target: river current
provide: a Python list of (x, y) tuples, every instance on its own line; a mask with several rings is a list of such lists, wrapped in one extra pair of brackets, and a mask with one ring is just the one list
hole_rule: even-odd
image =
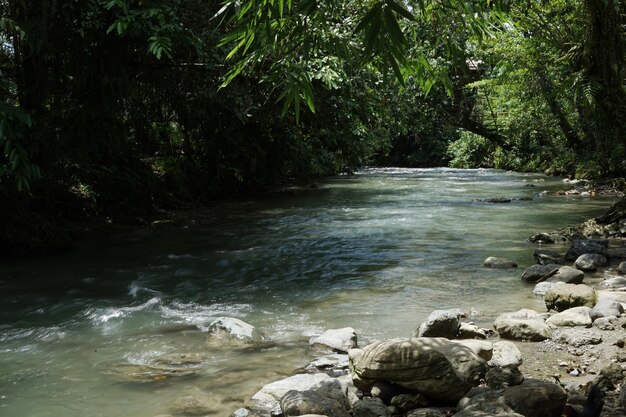
[[(557, 229), (600, 214), (608, 208), (612, 200), (540, 195), (541, 191), (564, 188), (560, 180), (539, 175), (489, 170), (421, 169), (366, 169), (353, 176), (338, 177), (322, 182), (318, 188), (251, 200), (216, 203), (196, 226), (183, 226), (92, 245), (67, 254), (0, 264), (0, 417), (93, 417), (178, 415), (172, 405), (179, 397), (195, 390), (211, 395), (221, 408), (217, 415), (227, 416), (263, 385), (293, 373), (315, 357), (306, 340), (328, 328), (355, 327), (360, 344), (387, 337), (409, 336), (433, 309), (460, 307), (471, 313), (473, 321), (487, 325), (501, 312), (525, 308), (544, 309), (542, 303), (520, 279), (522, 269), (533, 264), (533, 246), (526, 240), (531, 233)], [(272, 344), (239, 350), (213, 342), (205, 331), (213, 319), (224, 316), (239, 318), (257, 327)], [(165, 362), (166, 358), (194, 358), (187, 364), (194, 375), (139, 377), (132, 370)], [(520, 264), (517, 270), (489, 270), (480, 266), (487, 256), (506, 257)], [(514, 198), (511, 203), (497, 204), (478, 201), (494, 197)]]

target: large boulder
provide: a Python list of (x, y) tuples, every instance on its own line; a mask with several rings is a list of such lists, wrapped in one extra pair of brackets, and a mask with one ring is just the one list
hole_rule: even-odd
[(515, 340), (540, 341), (548, 339), (552, 337), (552, 330), (544, 321), (542, 316), (534, 310), (523, 309), (516, 312), (506, 313), (501, 314), (494, 322), (494, 327), (502, 338)]
[(544, 265), (533, 265), (527, 268), (523, 273), (521, 277), (522, 281), (530, 283), (534, 283), (539, 282), (544, 280), (548, 277), (554, 274), (561, 266), (557, 264), (548, 264)]
[(285, 417), (313, 414), (326, 415), (336, 417), (350, 417), (349, 411), (350, 407), (345, 388), (337, 379), (332, 379), (317, 383), (311, 389), (304, 391), (291, 390), (286, 392), (284, 396), (280, 398), (280, 407)]
[(608, 262), (606, 257), (600, 254), (594, 253), (586, 253), (581, 255), (576, 259), (575, 264), (576, 268), (583, 271), (595, 271), (598, 267), (605, 266)]
[(586, 306), (591, 308), (595, 305), (597, 297), (595, 291), (591, 288), (585, 285), (566, 284), (561, 286), (551, 288), (545, 295), (544, 298), (545, 303), (548, 310), (555, 310), (560, 312), (573, 307)]
[(460, 343), (455, 343), (443, 338), (424, 338), (400, 338), (377, 342), (360, 349), (350, 351), (350, 368), (355, 387), (368, 392), (376, 381), (386, 381), (410, 390), (419, 392), (429, 399), (450, 404), (459, 400), (472, 386), (477, 385), (484, 376), (488, 364), (468, 347)]
[(517, 268), (517, 263), (514, 262), (505, 258), (495, 257), (488, 257), (483, 263), (483, 267), (499, 269), (510, 269)]
[(523, 375), (517, 366), (509, 366), (507, 367), (493, 367), (488, 370), (486, 374), (485, 379), (487, 386), (492, 389), (503, 389), (515, 385), (519, 385), (525, 380)]
[(416, 332), (417, 337), (442, 337), (450, 339), (456, 338), (458, 334), (460, 325), (460, 320), (467, 315), (459, 309), (452, 309), (450, 310), (435, 310), (428, 316), (427, 320), (420, 325)]
[(588, 327), (592, 327), (592, 320), (590, 316), (591, 308), (587, 307), (574, 307), (549, 317), (546, 321), (547, 324), (555, 327), (573, 327), (577, 326)]
[(576, 240), (572, 242), (572, 245), (565, 255), (565, 258), (567, 261), (574, 262), (580, 255), (592, 253), (595, 254), (599, 254), (605, 257), (608, 257), (608, 249), (607, 251), (608, 241), (592, 240)]
[[(507, 413), (517, 413), (526, 417), (560, 417), (568, 395), (559, 385), (532, 379), (526, 379), (519, 385), (511, 386), (502, 390), (475, 389), (459, 402), (458, 407), (462, 412), (469, 411), (483, 412), (490, 416), (495, 416)], [(469, 416), (477, 414), (462, 414)]]
[(552, 283), (561, 282), (571, 284), (581, 284), (584, 279), (584, 272), (578, 269), (567, 266), (561, 266), (557, 271), (546, 279), (547, 282), (554, 282)]
[(590, 318), (594, 321), (599, 318), (612, 316), (619, 317), (624, 313), (624, 308), (621, 303), (611, 299), (600, 299), (590, 312)]
[(626, 261), (621, 261), (616, 270), (618, 274), (622, 275), (626, 275)]
[(349, 349), (357, 347), (357, 336), (354, 329), (350, 327), (328, 330), (319, 336), (310, 339), (309, 343), (313, 346), (332, 349), (334, 351), (347, 353)]

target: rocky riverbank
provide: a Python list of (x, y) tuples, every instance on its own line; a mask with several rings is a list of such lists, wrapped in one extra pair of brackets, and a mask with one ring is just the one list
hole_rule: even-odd
[[(386, 416), (424, 417), (451, 416), (530, 416), (543, 417), (568, 415), (623, 416), (626, 411), (626, 330), (626, 275), (626, 247), (621, 239), (607, 240), (574, 240), (564, 254), (541, 246), (533, 253), (537, 263), (524, 271), (520, 277), (537, 296), (545, 298), (546, 312), (524, 310), (502, 313), (494, 322), (492, 328), (481, 328), (467, 320), (468, 314), (458, 309), (433, 312), (411, 337), (378, 341), (359, 348), (353, 328), (332, 329), (310, 340), (310, 347), (320, 355), (310, 365), (291, 376), (264, 386), (241, 408), (232, 413), (234, 417), (304, 416), (353, 417)], [(254, 330), (241, 323), (224, 320), (219, 323), (220, 335), (241, 340), (251, 338)], [(484, 266), (491, 268), (516, 268), (515, 263), (499, 258), (486, 259)], [(180, 409), (180, 415), (190, 415), (191, 410)], [(580, 414), (585, 407), (596, 414)]]

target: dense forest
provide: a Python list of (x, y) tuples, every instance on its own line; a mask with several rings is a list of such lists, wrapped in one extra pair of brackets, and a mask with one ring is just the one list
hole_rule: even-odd
[(216, 197), (263, 191), (287, 184), (306, 183), (320, 177), (351, 171), (364, 165), (487, 167), (587, 177), (622, 176), (626, 170), (626, 103), (624, 57), (626, 49), (626, 4), (621, 0), (529, 0), (525, 1), (389, 0), (354, 1), (326, 0), (70, 0), (0, 1), (0, 213), (0, 246), (4, 254), (38, 252), (70, 241), (63, 223), (95, 217), (110, 222), (141, 222), (153, 210), (201, 205)]

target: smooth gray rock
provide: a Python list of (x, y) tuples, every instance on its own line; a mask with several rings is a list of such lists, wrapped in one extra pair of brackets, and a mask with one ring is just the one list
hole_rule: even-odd
[(324, 373), (316, 374), (298, 374), (266, 385), (251, 397), (252, 408), (262, 410), (268, 412), (279, 407), (280, 400), (289, 390), (303, 391), (307, 391), (320, 382), (332, 379), (330, 376)]
[(544, 321), (542, 316), (534, 310), (523, 309), (516, 312), (502, 314), (494, 321), (494, 327), (502, 338), (516, 340), (537, 341), (541, 341), (552, 337), (552, 330)]
[(517, 268), (518, 264), (513, 261), (509, 260), (505, 258), (495, 257), (487, 257), (483, 263), (483, 267), (489, 268), (500, 269), (512, 269)]
[(626, 288), (626, 277), (614, 277), (612, 278), (606, 279), (599, 283), (598, 288), (600, 289), (604, 289), (613, 290)]
[(573, 262), (580, 256), (584, 254), (590, 253), (599, 254), (605, 257), (608, 257), (607, 245), (609, 243), (605, 241), (587, 240), (577, 240), (572, 242), (572, 245), (565, 255), (565, 260)]
[(622, 261), (617, 268), (617, 272), (622, 275), (626, 275), (626, 261)]
[(546, 265), (533, 265), (527, 268), (523, 273), (521, 277), (522, 281), (530, 283), (535, 283), (544, 280), (548, 277), (554, 274), (561, 266), (557, 264), (548, 264)]
[(459, 309), (453, 309), (449, 310), (435, 310), (429, 315), (426, 321), (421, 324), (416, 333), (417, 337), (444, 337), (450, 339), (456, 338), (458, 334), (460, 323), (460, 319), (466, 317), (465, 313)]
[(521, 352), (517, 346), (513, 343), (508, 341), (499, 341), (493, 344), (493, 354), (491, 360), (489, 360), (488, 364), (493, 367), (504, 367), (519, 366), (522, 364), (523, 360)]
[(590, 316), (593, 321), (599, 318), (613, 316), (618, 317), (624, 313), (624, 309), (621, 303), (614, 300), (608, 299), (600, 299), (590, 312)]
[(547, 282), (554, 282), (552, 283), (561, 282), (571, 284), (581, 284), (584, 279), (584, 272), (578, 269), (567, 266), (561, 266), (557, 271), (546, 279)]
[(543, 249), (535, 249), (533, 256), (536, 262), (541, 265), (556, 264), (562, 264), (564, 261), (562, 256), (557, 252), (549, 250)]
[(457, 337), (459, 339), (487, 339), (489, 330), (479, 328), (479, 327), (473, 324), (468, 323), (464, 322), (460, 322)]
[(554, 338), (556, 342), (565, 344), (576, 347), (579, 347), (587, 345), (596, 345), (602, 342), (602, 335), (598, 332), (592, 330), (571, 328), (573, 329), (564, 329), (557, 334)]
[(617, 317), (613, 316), (606, 317), (602, 317), (598, 318), (594, 321), (593, 325), (597, 328), (604, 331), (608, 331), (617, 330), (619, 321)]
[(309, 344), (313, 346), (328, 348), (338, 352), (347, 353), (349, 349), (356, 348), (357, 346), (357, 336), (354, 329), (350, 327), (338, 329), (331, 329), (326, 331), (321, 335), (310, 339)]
[(545, 303), (548, 310), (555, 310), (560, 312), (574, 307), (585, 306), (592, 308), (595, 305), (597, 297), (595, 291), (590, 287), (583, 285), (566, 284), (561, 286), (551, 288), (545, 295), (544, 298)]
[(354, 404), (352, 411), (353, 417), (390, 417), (391, 414), (385, 405), (380, 399), (376, 398), (366, 397)]
[(576, 259), (575, 263), (575, 267), (583, 271), (595, 271), (599, 267), (605, 266), (607, 263), (606, 257), (600, 254), (592, 253), (586, 253), (581, 255)]
[(485, 374), (487, 367), (486, 361), (478, 356), (471, 348), (460, 343), (456, 343), (443, 338), (400, 338), (377, 342), (360, 349), (350, 351), (350, 368), (355, 387), (368, 392), (377, 381), (386, 381), (404, 388), (422, 393), (428, 399), (455, 403), (473, 386), (478, 384)]
[(563, 282), (551, 282), (545, 281), (543, 282), (537, 283), (533, 291), (533, 294), (540, 296), (544, 296), (550, 289), (556, 286), (566, 284)]
[(299, 416), (309, 414), (313, 414), (326, 415), (340, 417), (350, 417), (349, 411), (349, 405), (342, 384), (337, 380), (329, 380), (320, 382), (307, 391), (302, 391), (290, 390), (281, 398), (280, 403), (284, 417)]
[(191, 416), (203, 416), (208, 414), (212, 414), (218, 411), (220, 407), (220, 403), (218, 399), (209, 394), (204, 392), (198, 388), (194, 388), (181, 397), (177, 398), (170, 406), (170, 411), (175, 414), (181, 414)]
[(420, 408), (422, 409), (417, 409), (408, 414), (407, 417), (446, 417), (446, 409), (440, 408)]
[(523, 375), (517, 366), (510, 366), (501, 368), (499, 367), (490, 368), (487, 372), (485, 378), (488, 387), (495, 390), (503, 389), (515, 385), (519, 385), (525, 380)]
[(411, 394), (402, 394), (392, 397), (390, 404), (395, 407), (401, 412), (404, 413), (427, 405), (428, 401), (422, 394), (416, 393)]
[(546, 321), (547, 324), (556, 327), (573, 327), (577, 326), (588, 327), (592, 327), (592, 320), (590, 316), (591, 308), (587, 307), (574, 307), (549, 317)]

